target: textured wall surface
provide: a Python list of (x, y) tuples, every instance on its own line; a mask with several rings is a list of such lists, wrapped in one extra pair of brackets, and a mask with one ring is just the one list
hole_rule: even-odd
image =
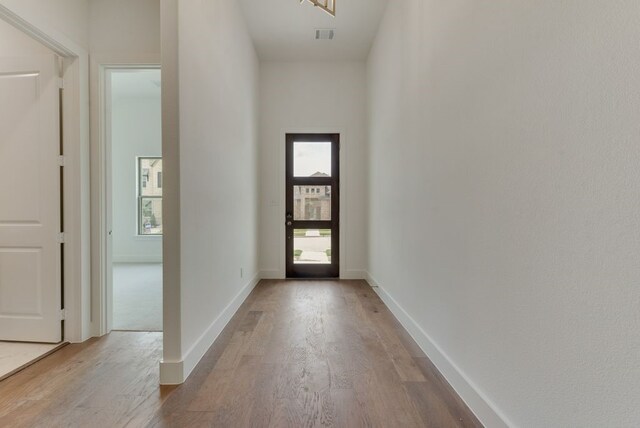
[(579, 0), (522, 2), (501, 2), (400, 0), (391, 2), (369, 60), (370, 206), (370, 273), (512, 425), (534, 427), (638, 426), (640, 422), (640, 66), (640, 8), (637, 1)]

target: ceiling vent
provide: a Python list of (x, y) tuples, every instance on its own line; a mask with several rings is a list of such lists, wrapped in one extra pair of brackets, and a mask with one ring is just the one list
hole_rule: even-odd
[(318, 40), (333, 40), (335, 35), (335, 30), (333, 29), (316, 29), (315, 32), (315, 39)]

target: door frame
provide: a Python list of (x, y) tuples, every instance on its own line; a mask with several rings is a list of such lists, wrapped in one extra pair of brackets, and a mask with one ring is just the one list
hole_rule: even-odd
[(91, 121), (92, 125), (91, 176), (91, 214), (93, 227), (91, 231), (92, 249), (91, 263), (92, 267), (92, 334), (99, 337), (110, 332), (112, 328), (112, 282), (109, 277), (110, 264), (112, 264), (108, 238), (110, 215), (112, 204), (110, 196), (110, 163), (111, 143), (107, 125), (110, 121), (107, 116), (109, 111), (107, 104), (110, 100), (106, 93), (107, 71), (117, 69), (161, 69), (160, 55), (155, 54), (135, 55), (100, 55), (92, 56), (91, 65)]
[[(286, 153), (285, 174), (286, 180), (285, 213), (285, 222), (288, 228), (289, 223), (293, 223), (289, 231), (286, 227), (285, 248), (286, 278), (336, 278), (340, 276), (340, 211), (340, 133), (287, 133), (286, 138)], [(331, 201), (332, 258), (331, 264), (303, 266), (298, 273), (294, 272), (296, 266), (294, 261), (291, 257), (294, 249), (294, 239), (293, 232), (296, 228), (296, 222), (301, 221), (294, 218), (293, 212), (293, 196), (293, 189), (296, 184), (303, 186), (307, 184), (313, 186), (314, 178), (296, 178), (293, 173), (294, 167), (294, 145), (296, 141), (305, 142), (325, 142), (329, 141), (332, 145), (331, 160), (332, 172), (331, 177), (325, 177), (318, 180), (327, 182), (319, 186), (332, 186)]]
[[(279, 128), (277, 136), (279, 140), (277, 155), (277, 168), (274, 172), (274, 178), (278, 184), (276, 198), (270, 198), (265, 201), (278, 214), (276, 246), (273, 250), (277, 252), (278, 261), (277, 269), (261, 269), (260, 273), (262, 279), (286, 279), (286, 266), (285, 253), (286, 243), (285, 230), (286, 226), (284, 221), (286, 214), (285, 200), (286, 196), (286, 134), (339, 134), (341, 147), (340, 154), (340, 166), (348, 165), (350, 135), (348, 127), (340, 126), (302, 127), (293, 125)], [(347, 248), (346, 231), (348, 227), (348, 220), (346, 215), (348, 208), (349, 171), (343, 167), (341, 171), (340, 182), (340, 257), (340, 279), (356, 279), (360, 277), (347, 270)]]
[(68, 342), (82, 342), (90, 337), (91, 324), (90, 299), (90, 244), (89, 239), (90, 221), (89, 186), (89, 173), (88, 78), (89, 74), (88, 51), (59, 32), (47, 27), (46, 23), (29, 16), (23, 16), (15, 12), (9, 7), (0, 4), (0, 19), (4, 21), (56, 53), (62, 60), (62, 72), (64, 87), (62, 94), (62, 140), (64, 156), (63, 181), (64, 194), (62, 203), (64, 215), (64, 280), (61, 285), (64, 295), (63, 302), (65, 311), (64, 332), (64, 340)]

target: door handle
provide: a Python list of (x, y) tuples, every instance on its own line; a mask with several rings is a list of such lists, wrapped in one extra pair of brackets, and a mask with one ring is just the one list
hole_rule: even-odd
[(286, 224), (288, 226), (292, 226), (292, 222), (291, 221), (287, 221)]

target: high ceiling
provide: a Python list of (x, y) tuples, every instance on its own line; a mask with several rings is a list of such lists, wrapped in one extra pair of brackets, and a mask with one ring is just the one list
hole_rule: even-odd
[[(240, 0), (255, 45), (260, 59), (265, 60), (365, 60), (368, 54), (388, 0), (337, 0), (336, 9), (336, 18), (332, 17), (307, 1), (300, 5), (300, 0)], [(315, 29), (336, 29), (334, 40), (315, 40)]]

